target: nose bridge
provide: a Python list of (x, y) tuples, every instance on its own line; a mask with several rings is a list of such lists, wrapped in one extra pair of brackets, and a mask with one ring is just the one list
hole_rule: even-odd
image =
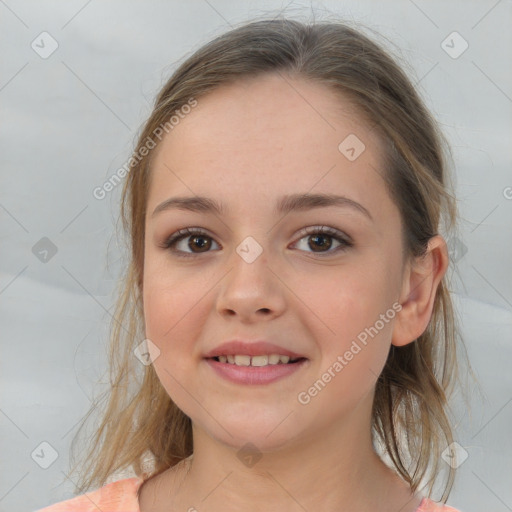
[(247, 236), (236, 246), (229, 263), (229, 271), (220, 289), (217, 299), (219, 312), (229, 310), (243, 316), (255, 314), (259, 310), (271, 311), (277, 313), (283, 308), (284, 302), (279, 285), (279, 281), (268, 264), (269, 260), (268, 255), (269, 249), (264, 247), (252, 236)]
[(269, 278), (268, 257), (268, 247), (264, 247), (254, 236), (246, 236), (235, 248), (234, 252), (230, 261), (232, 267), (230, 281), (235, 281), (240, 285), (245, 285), (253, 287), (255, 283), (259, 288), (263, 285), (265, 280)]

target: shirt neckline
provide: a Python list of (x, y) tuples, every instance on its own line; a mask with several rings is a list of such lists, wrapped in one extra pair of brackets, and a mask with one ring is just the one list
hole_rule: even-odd
[[(134, 485), (134, 495), (136, 510), (135, 508), (134, 512), (140, 512), (139, 499), (139, 495), (140, 489), (145, 480), (143, 476), (150, 476), (145, 474), (141, 476), (131, 477), (135, 480)], [(418, 506), (414, 512), (423, 512), (425, 507), (428, 505), (428, 501), (426, 497), (422, 497), (422, 498)]]

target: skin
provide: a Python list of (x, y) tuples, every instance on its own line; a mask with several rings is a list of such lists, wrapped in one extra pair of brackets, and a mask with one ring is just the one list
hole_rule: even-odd
[[(421, 499), (381, 461), (372, 446), (370, 426), (374, 387), (391, 345), (401, 346), (413, 341), (425, 330), (431, 316), (436, 290), (449, 264), (446, 243), (440, 235), (432, 238), (427, 256), (413, 265), (402, 260), (400, 212), (389, 196), (381, 175), (381, 142), (354, 113), (349, 104), (321, 85), (274, 74), (222, 87), (199, 99), (198, 104), (156, 148), (147, 206), (143, 295), (146, 335), (161, 352), (151, 351), (155, 370), (169, 395), (193, 422), (194, 456), (144, 483), (139, 503), (142, 512), (186, 511), (192, 508), (202, 511), (341, 511), (415, 511)], [(272, 384), (256, 386), (236, 385), (217, 376), (203, 359), (203, 354), (229, 339), (265, 339), (304, 355), (309, 360), (301, 370)], [(298, 402), (298, 393), (311, 387), (364, 330), (372, 325), (396, 303), (403, 307), (306, 406)], [(291, 213), (277, 218), (272, 209), (281, 195), (306, 192), (343, 194), (366, 207), (373, 220), (350, 208), (332, 206)], [(150, 217), (156, 206), (170, 197), (202, 195), (226, 204), (227, 215), (170, 210)], [(300, 233), (301, 228), (326, 225), (351, 237), (354, 245), (343, 251), (334, 251), (341, 244), (331, 237), (323, 241)], [(161, 246), (167, 237), (185, 227), (203, 228), (208, 234), (197, 243), (193, 236), (182, 239), (175, 248), (192, 255), (184, 259)], [(350, 134), (355, 134), (367, 147), (355, 161), (349, 161), (337, 147)], [(264, 252), (249, 264), (235, 250), (248, 235), (256, 239)], [(249, 468), (236, 455), (248, 441), (257, 448), (262, 458)]]

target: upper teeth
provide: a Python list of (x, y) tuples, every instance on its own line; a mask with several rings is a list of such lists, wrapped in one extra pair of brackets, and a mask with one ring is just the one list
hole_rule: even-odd
[(228, 355), (226, 356), (222, 355), (218, 356), (219, 362), (235, 364), (241, 366), (264, 366), (269, 364), (272, 365), (278, 364), (279, 362), (285, 364), (290, 361), (290, 357), (285, 355), (271, 354), (273, 355), (248, 356), (250, 355)]

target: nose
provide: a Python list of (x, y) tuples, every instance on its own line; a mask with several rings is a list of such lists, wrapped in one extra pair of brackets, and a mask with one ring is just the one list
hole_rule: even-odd
[(254, 261), (246, 260), (236, 252), (230, 260), (230, 265), (227, 275), (221, 281), (216, 299), (216, 309), (219, 314), (226, 317), (238, 317), (239, 321), (246, 323), (251, 323), (263, 319), (270, 320), (281, 315), (285, 309), (286, 301), (284, 291), (286, 287), (275, 271), (269, 266), (267, 257), (264, 251)]

